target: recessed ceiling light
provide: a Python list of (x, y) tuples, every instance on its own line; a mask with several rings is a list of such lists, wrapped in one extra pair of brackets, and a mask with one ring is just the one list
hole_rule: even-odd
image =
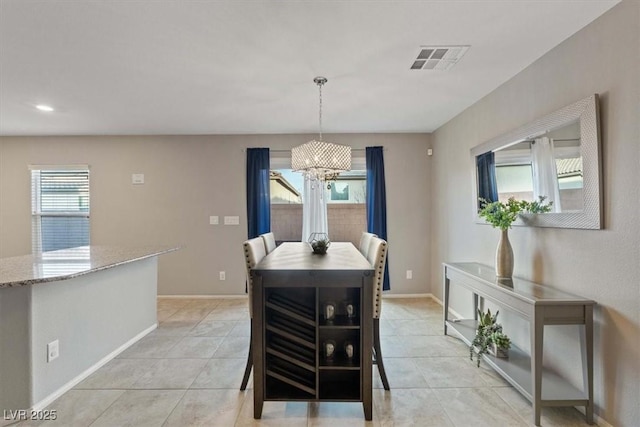
[(42, 104), (40, 104), (35, 106), (38, 110), (46, 112), (53, 112), (54, 110), (54, 108), (50, 106)]
[(459, 61), (469, 48), (471, 46), (421, 46), (420, 50), (411, 67), (412, 70), (448, 70), (454, 66)]

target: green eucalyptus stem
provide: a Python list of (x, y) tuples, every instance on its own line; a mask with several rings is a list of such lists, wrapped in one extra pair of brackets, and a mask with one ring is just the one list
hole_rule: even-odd
[(509, 229), (521, 213), (530, 213), (535, 214), (551, 212), (553, 201), (545, 205), (546, 196), (540, 196), (538, 201), (529, 202), (524, 200), (517, 200), (511, 196), (506, 203), (498, 201), (494, 202), (490, 202), (480, 197), (481, 208), (478, 214), (494, 227), (503, 230)]

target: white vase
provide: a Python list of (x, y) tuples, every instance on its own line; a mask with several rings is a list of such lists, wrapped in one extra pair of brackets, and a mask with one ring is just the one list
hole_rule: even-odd
[(513, 251), (508, 238), (508, 229), (501, 230), (501, 238), (498, 245), (496, 253), (496, 274), (499, 280), (502, 279), (511, 279), (513, 274), (514, 265), (513, 258)]

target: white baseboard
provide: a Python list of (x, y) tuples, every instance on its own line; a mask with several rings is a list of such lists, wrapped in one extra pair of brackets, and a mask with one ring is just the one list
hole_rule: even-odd
[[(398, 294), (384, 295), (383, 293), (383, 298), (430, 298), (443, 307), (443, 302), (438, 298), (430, 293), (426, 294)], [(460, 319), (464, 317), (458, 313), (454, 310), (450, 308), (449, 312), (455, 317), (453, 318)]]
[(31, 410), (37, 411), (41, 411), (54, 401), (85, 379), (132, 345), (152, 331), (157, 328), (157, 323), (156, 323), (138, 334), (109, 354), (68, 382), (54, 392), (32, 406)]
[(440, 305), (443, 306), (443, 302), (438, 298), (432, 294), (429, 294), (432, 299)]
[[(613, 425), (609, 423), (601, 417), (594, 413), (594, 424), (601, 427), (614, 427)], [(586, 416), (586, 410), (584, 406), (577, 407), (576, 405), (575, 409), (579, 412)]]
[(390, 298), (388, 299), (399, 298), (399, 299), (403, 298), (407, 299), (408, 298), (428, 298), (432, 296), (430, 293), (410, 294), (394, 294), (384, 293), (383, 291), (382, 297), (383, 299)]
[(242, 298), (246, 298), (249, 296), (246, 294), (241, 294), (239, 295), (158, 295), (157, 298), (160, 299), (229, 299)]

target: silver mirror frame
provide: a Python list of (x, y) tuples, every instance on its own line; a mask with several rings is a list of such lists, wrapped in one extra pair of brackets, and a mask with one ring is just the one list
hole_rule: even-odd
[(477, 223), (487, 223), (478, 216), (478, 181), (476, 157), (481, 154), (514, 144), (526, 140), (531, 139), (576, 120), (580, 122), (581, 146), (581, 153), (583, 161), (583, 192), (584, 202), (583, 211), (579, 212), (532, 214), (523, 215), (513, 224), (540, 227), (572, 228), (579, 229), (603, 229), (603, 209), (602, 172), (599, 109), (598, 95), (595, 94), (505, 134), (485, 142), (471, 149), (471, 156), (473, 183), (472, 188), (473, 197), (472, 201), (473, 217)]

